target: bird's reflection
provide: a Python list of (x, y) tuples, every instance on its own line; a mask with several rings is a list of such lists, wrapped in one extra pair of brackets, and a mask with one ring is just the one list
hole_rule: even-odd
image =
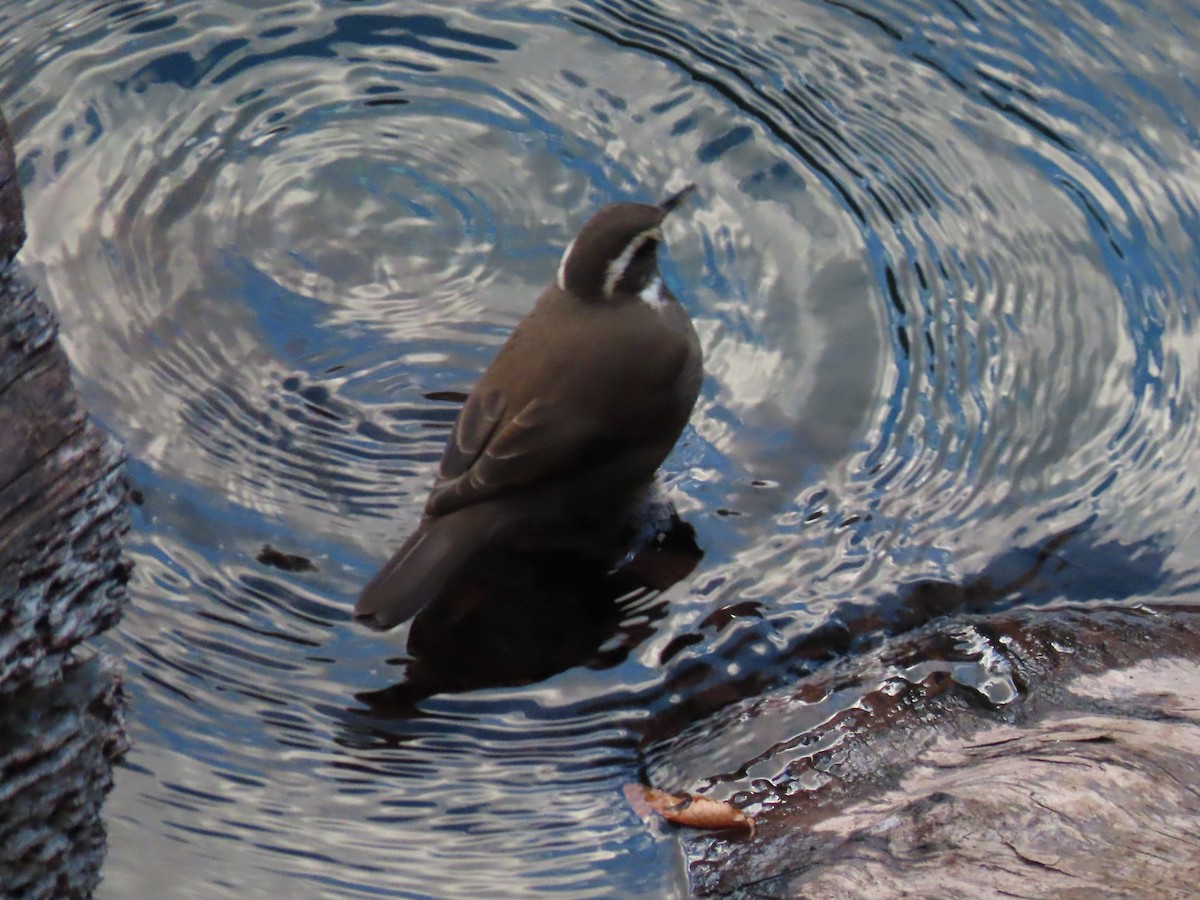
[(484, 559), (460, 580), (452, 597), (426, 608), (413, 622), (408, 638), (408, 655), (403, 679), (387, 688), (355, 694), (377, 715), (403, 717), (413, 713), (418, 702), (433, 694), (534, 683), (576, 666), (607, 668), (618, 664), (653, 631), (654, 623), (667, 615), (663, 591), (690, 574), (702, 557), (691, 526), (672, 515), (670, 526), (645, 545), (629, 562), (612, 571), (574, 556), (539, 554), (493, 556)]

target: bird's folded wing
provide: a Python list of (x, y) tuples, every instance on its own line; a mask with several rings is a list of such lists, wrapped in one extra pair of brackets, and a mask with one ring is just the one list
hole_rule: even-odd
[(605, 443), (605, 434), (587, 417), (568, 413), (556, 404), (533, 399), (506, 419), (506, 403), (498, 391), (486, 391), (469, 399), (451, 435), (443, 455), (438, 477), (425, 508), (426, 515), (437, 516), (492, 498), (515, 488), (529, 486), (556, 475), (577, 464)]
[(443, 452), (437, 477), (438, 484), (456, 479), (470, 469), (485, 448), (503, 417), (507, 404), (502, 393), (497, 389), (476, 390), (470, 394), (455, 423)]

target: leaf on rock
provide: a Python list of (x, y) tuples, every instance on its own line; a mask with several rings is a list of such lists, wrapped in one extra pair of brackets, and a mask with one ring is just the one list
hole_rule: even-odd
[(755, 832), (755, 820), (728, 803), (688, 794), (677, 795), (649, 786), (638, 784), (626, 784), (623, 789), (626, 799), (637, 815), (645, 820), (656, 814), (673, 823), (688, 827), (717, 830), (722, 829), (743, 828), (748, 829), (752, 838)]

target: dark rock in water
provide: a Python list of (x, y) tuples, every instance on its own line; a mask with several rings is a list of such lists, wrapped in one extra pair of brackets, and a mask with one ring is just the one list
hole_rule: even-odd
[(316, 571), (317, 567), (309, 558), (302, 555), (286, 553), (267, 544), (262, 547), (255, 559), (261, 564), (271, 566), (285, 572), (303, 572)]
[(98, 656), (82, 663), (77, 656), (81, 644), (116, 623), (127, 600), (125, 584), (130, 570), (119, 540), (129, 526), (121, 449), (87, 417), (71, 382), (68, 362), (57, 342), (56, 323), (12, 261), (25, 236), (15, 159), (4, 121), (0, 117), (0, 599), (0, 897), (89, 897), (98, 883), (106, 843), (100, 808), (112, 784), (112, 765), (126, 750), (121, 682), (108, 661)]
[(89, 897), (98, 884), (105, 851), (106, 834), (100, 806), (112, 786), (112, 766), (128, 749), (122, 723), (125, 701), (121, 682), (107, 661), (97, 658), (69, 666), (54, 687), (25, 691), (8, 701), (0, 712), (0, 897)]
[(23, 202), (18, 182), (14, 151), (3, 115), (0, 111), (0, 266), (6, 266), (14, 257), (26, 238), (24, 218)]
[(428, 606), (412, 623), (407, 644), (410, 658), (402, 681), (388, 688), (359, 694), (357, 698), (382, 715), (407, 716), (418, 701), (432, 694), (538, 682), (577, 665), (603, 670), (620, 664), (632, 649), (653, 633), (653, 624), (667, 614), (662, 592), (691, 571), (702, 556), (691, 527), (675, 517), (665, 532), (658, 532), (621, 567), (612, 571), (570, 555), (505, 556), (502, 565), (479, 567), (463, 587), (458, 603)]
[(118, 539), (129, 528), (121, 450), (113, 440), (88, 419), (71, 382), (69, 364), (57, 341), (57, 324), (11, 260), (24, 233), (23, 224), (2, 217), (21, 213), (21, 204), (7, 131), (0, 130), (0, 261), (0, 394), (0, 595), (6, 599), (0, 610), (0, 696), (28, 688), (43, 688), (58, 681), (74, 647), (114, 624), (126, 599), (124, 584), (129, 569)]

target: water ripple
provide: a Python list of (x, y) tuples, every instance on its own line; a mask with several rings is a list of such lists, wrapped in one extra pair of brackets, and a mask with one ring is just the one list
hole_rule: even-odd
[[(131, 448), (131, 474), (143, 499), (132, 544), (136, 605), (111, 645), (128, 665), (137, 744), (110, 803), (110, 889), (122, 895), (183, 895), (182, 880), (248, 895), (293, 888), (331, 894), (486, 894), (659, 895), (681, 887), (674, 851), (635, 821), (619, 787), (698, 749), (708, 715), (945, 611), (1189, 596), (1197, 582), (1195, 323), (1200, 299), (1197, 48), (1186, 37), (1197, 12), (1183, 3), (803, 2), (491, 2), (453, 10), (437, 5), (180, 2), (0, 4), (0, 95), (18, 140), (31, 236), (22, 260), (54, 305), (88, 405)], [(666, 594), (628, 597), (587, 655), (532, 686), (502, 680), (458, 693), (417, 684), (403, 635), (373, 639), (347, 622), (352, 596), (415, 517), (462, 393), (548, 280), (571, 232), (603, 201), (655, 197), (686, 179), (700, 184), (699, 201), (671, 226), (666, 273), (703, 335), (707, 375), (696, 417), (663, 474), (707, 554), (693, 575)], [(999, 697), (1007, 687), (980, 652), (979, 689)], [(838, 695), (813, 716), (857, 702)]]

